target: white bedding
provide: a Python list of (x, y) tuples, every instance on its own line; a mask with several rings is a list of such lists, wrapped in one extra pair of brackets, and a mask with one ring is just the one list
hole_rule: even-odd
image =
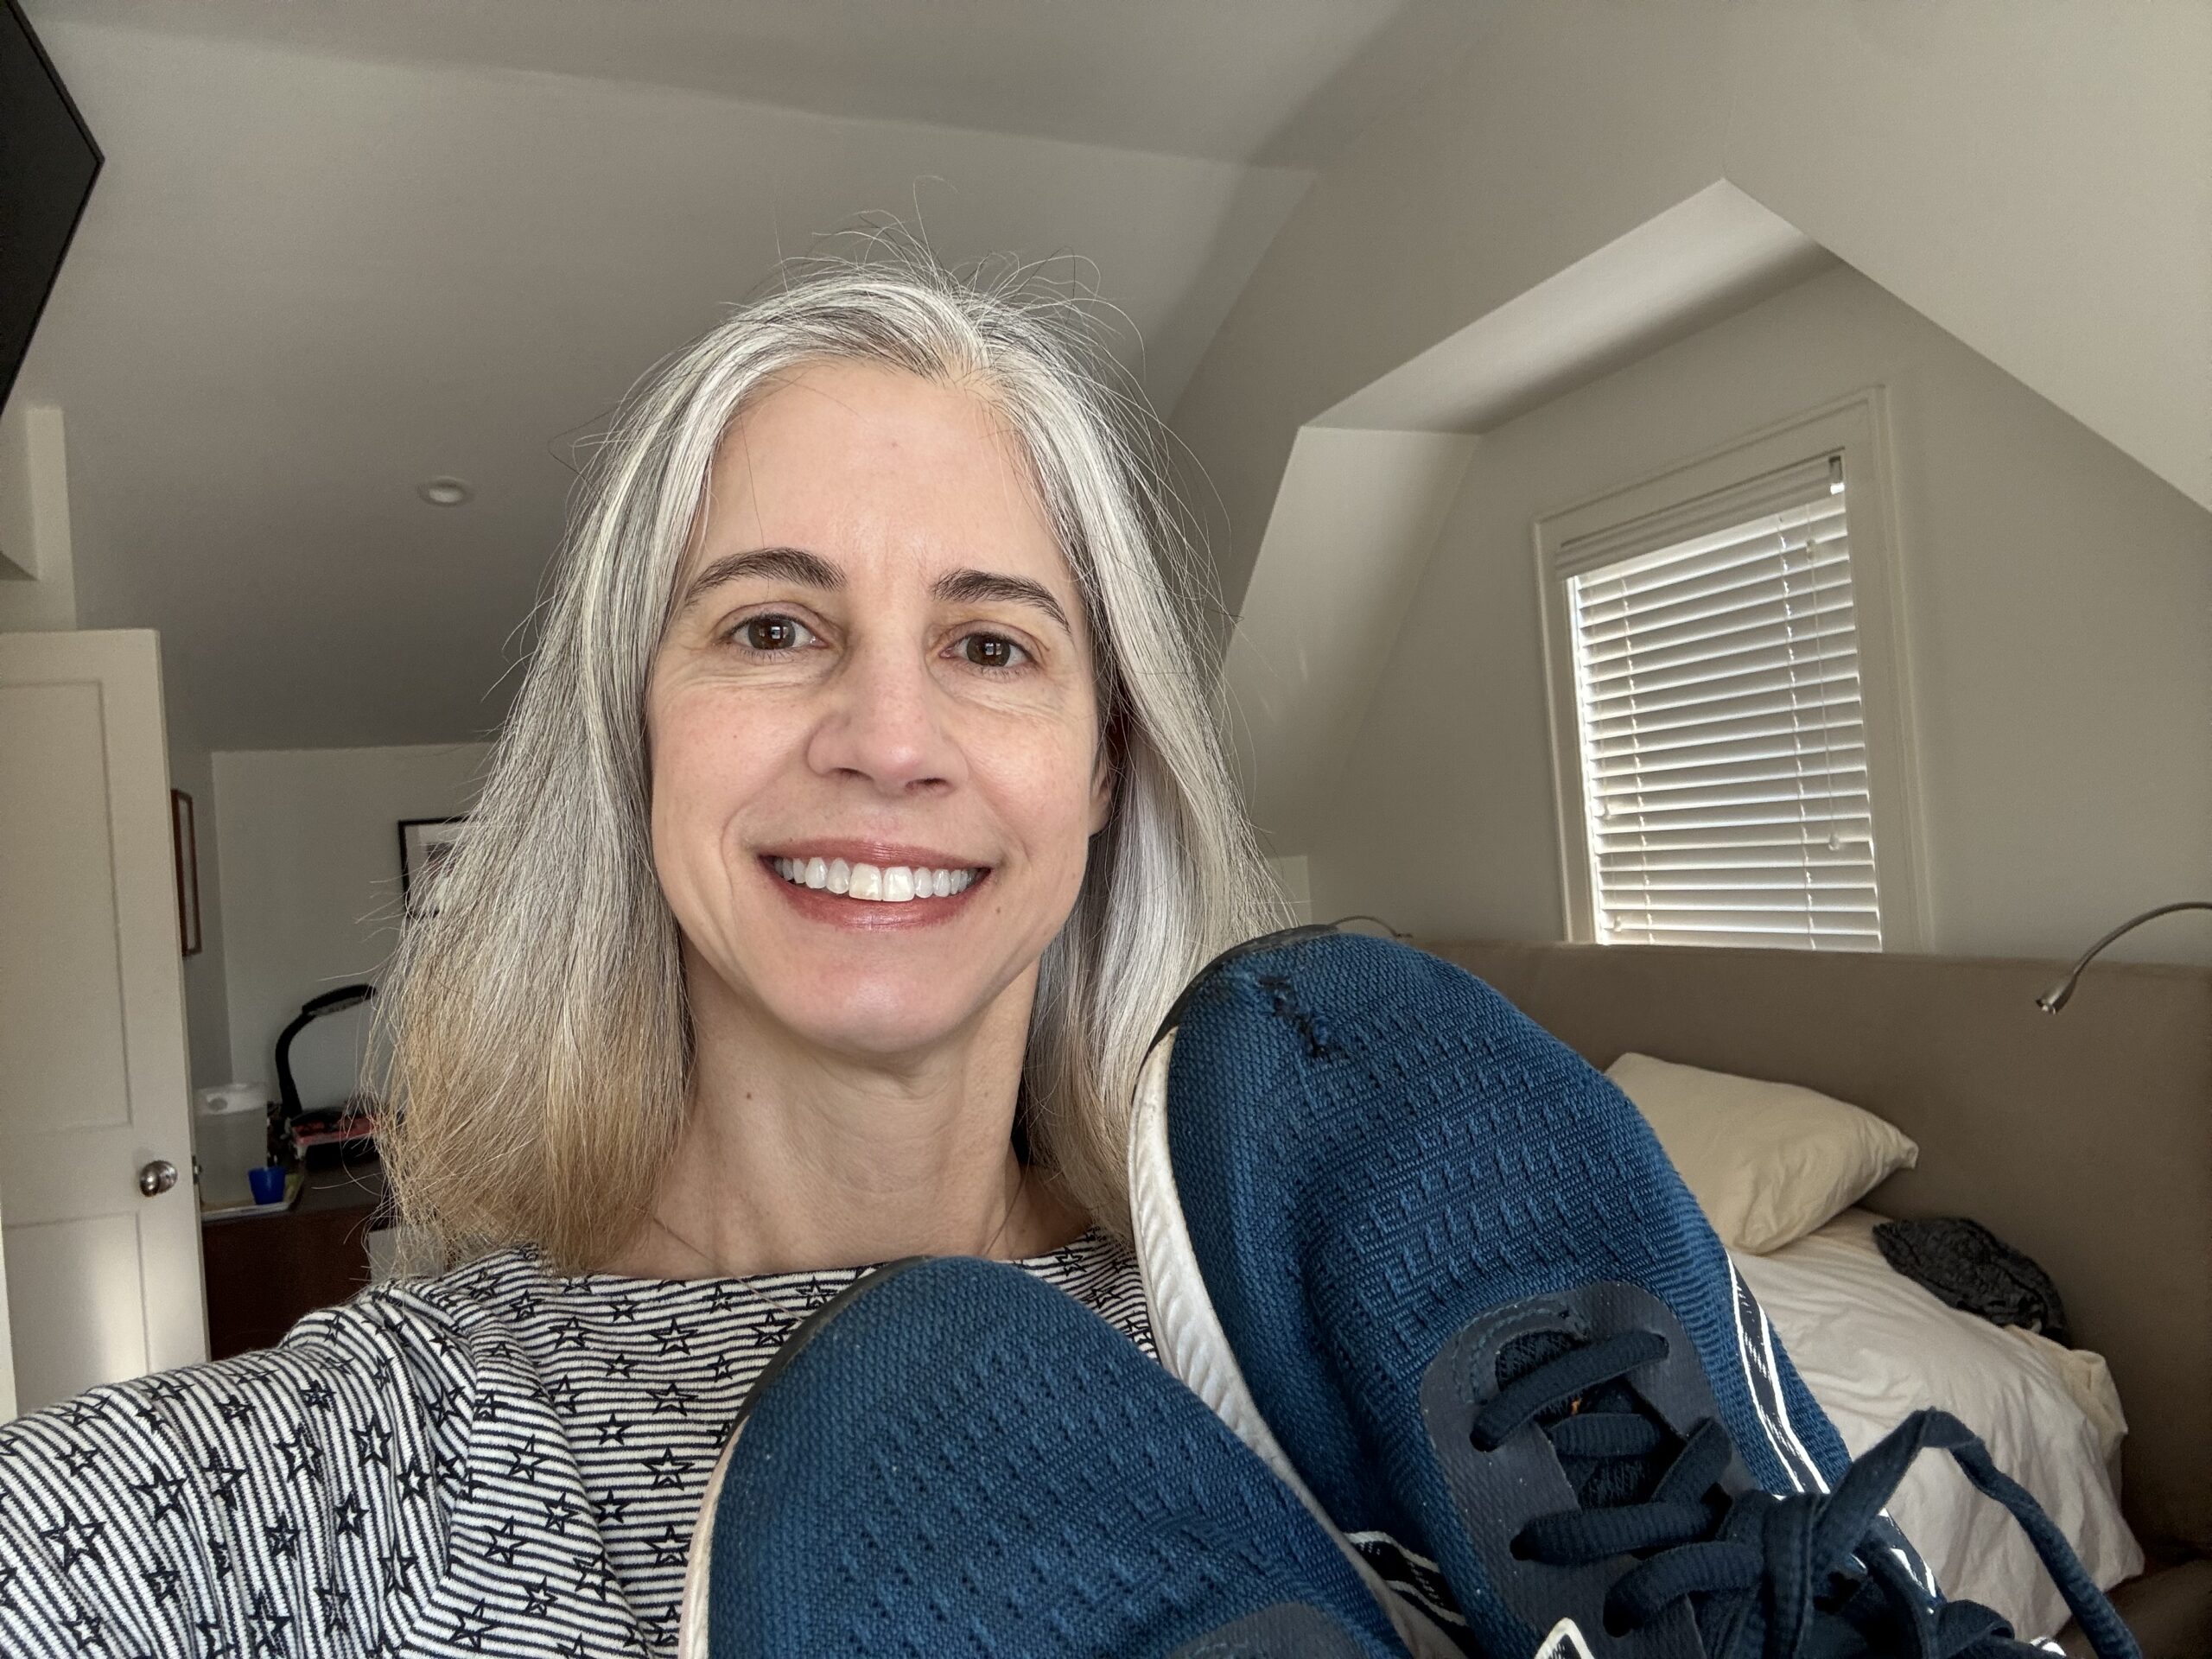
[[(2033, 1494), (2071, 1541), (2101, 1588), (2140, 1572), (2143, 1555), (2119, 1510), (2116, 1491), (2119, 1441), (2125, 1431), (2119, 1400), (2101, 1358), (1953, 1310), (1887, 1266), (1872, 1236), (1877, 1216), (1853, 1208), (1808, 1236), (1770, 1255), (1733, 1257), (1808, 1384), (1855, 1458), (1914, 1409), (1931, 1406), (1948, 1410), (1985, 1439), (1998, 1465)], [(1929, 1452), (1918, 1458), (1892, 1502), (1890, 1513), (1929, 1562), (1947, 1594), (1985, 1603), (2005, 1616), (2021, 1637), (2037, 1639), (2061, 1629), (2070, 1616), (2024, 1534), (2002, 1507), (1974, 1492), (1948, 1453)]]

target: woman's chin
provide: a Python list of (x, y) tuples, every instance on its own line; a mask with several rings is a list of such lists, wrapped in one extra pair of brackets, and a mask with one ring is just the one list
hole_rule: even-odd
[(959, 1014), (932, 1009), (879, 1013), (866, 1018), (827, 1022), (817, 1020), (786, 1023), (803, 1044), (819, 1052), (867, 1063), (896, 1062), (924, 1056), (953, 1040), (969, 1023)]
[(719, 970), (713, 964), (716, 954), (687, 952), (687, 976), (720, 980), (747, 1022), (780, 1032), (797, 1048), (874, 1063), (919, 1058), (946, 1045), (967, 1044), (986, 1027), (1010, 1031), (1017, 1046), (1027, 1038), (1039, 941), (968, 940), (958, 949), (935, 930), (874, 939), (793, 938), (772, 926), (746, 930), (744, 949), (731, 948)]
[(950, 971), (927, 975), (872, 976), (858, 982), (841, 976), (825, 976), (808, 986), (804, 981), (789, 988), (800, 993), (760, 998), (764, 1012), (805, 1046), (827, 1053), (876, 1061), (919, 1056), (972, 1033), (991, 999), (988, 986), (963, 986)]

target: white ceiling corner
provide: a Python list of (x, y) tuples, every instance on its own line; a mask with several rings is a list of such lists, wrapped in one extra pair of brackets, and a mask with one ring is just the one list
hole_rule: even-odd
[(1310, 847), (1482, 433), (1834, 264), (1834, 259), (1801, 232), (1725, 181), (1716, 182), (1480, 316), (1326, 410), (1297, 434), (1224, 657), (1224, 682), (1254, 817), (1276, 853), (1294, 855)]
[[(310, 747), (464, 741), (495, 728), (566, 505), (573, 438), (597, 425), (640, 371), (720, 316), (791, 252), (868, 212), (919, 219), (948, 257), (1075, 255), (1134, 327), (1124, 341), (1155, 404), (1171, 404), (1263, 251), (1322, 161), (1460, 54), (1489, 8), (1449, 0), (1126, 0), (1094, 7), (1046, 0), (31, 0), (30, 13), (108, 158), (16, 394), (67, 411), (77, 607), (82, 626), (152, 626), (162, 633), (174, 736), (191, 748)], [(444, 474), (475, 486), (466, 508), (428, 507), (414, 486)]]

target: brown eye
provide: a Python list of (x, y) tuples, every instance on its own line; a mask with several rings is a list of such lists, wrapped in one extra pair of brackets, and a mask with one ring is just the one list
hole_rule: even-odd
[(1017, 666), (1025, 654), (1020, 645), (1001, 636), (978, 633), (966, 636), (960, 644), (961, 653), (964, 660), (977, 667), (992, 670), (1006, 670)]
[(751, 618), (740, 625), (736, 634), (741, 643), (753, 650), (764, 652), (787, 652), (798, 646), (807, 636), (807, 631), (793, 619), (776, 614)]

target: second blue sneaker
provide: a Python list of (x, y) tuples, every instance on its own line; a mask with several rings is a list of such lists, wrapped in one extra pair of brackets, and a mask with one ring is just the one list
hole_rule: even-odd
[[(2100, 1656), (2126, 1659), (2133, 1642), (2050, 1521), (1955, 1421), (1922, 1413), (1853, 1466), (1648, 1127), (1614, 1085), (1479, 982), (1433, 956), (1373, 938), (1304, 931), (1243, 946), (1206, 969), (1179, 1004), (1141, 1080), (1130, 1158), (1139, 1253), (1161, 1357), (1364, 1555), (1410, 1643), (1509, 1659), (1650, 1659), (1743, 1654), (1984, 1656), (2027, 1652), (1988, 1609), (1943, 1600), (1881, 1506), (1923, 1446), (1950, 1450), (1974, 1484), (2018, 1516)], [(1434, 1622), (1402, 1610), (1409, 1594)]]
[(1403, 1653), (1336, 1539), (1198, 1400), (1100, 1317), (1018, 1268), (971, 1258), (897, 1263), (862, 1278), (796, 1330), (747, 1396), (734, 1435), (711, 1480), (689, 1561), (678, 1645), (683, 1659), (1384, 1659)]

